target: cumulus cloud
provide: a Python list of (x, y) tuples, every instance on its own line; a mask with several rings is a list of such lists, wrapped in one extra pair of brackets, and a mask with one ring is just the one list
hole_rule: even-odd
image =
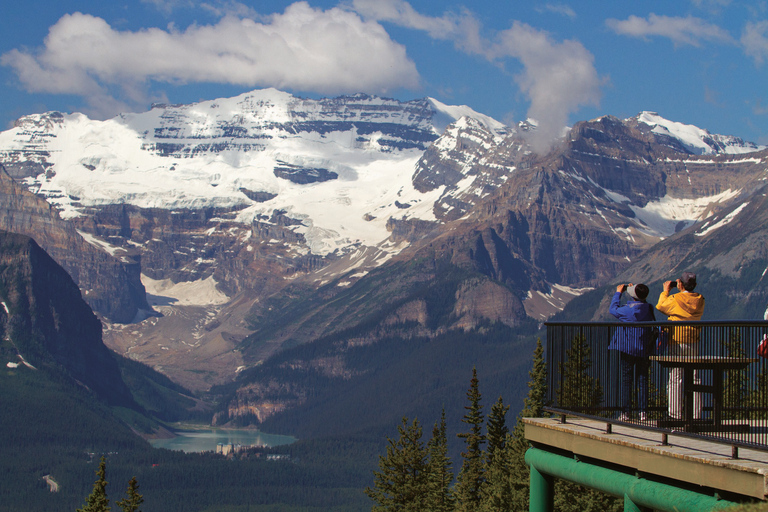
[(768, 21), (761, 21), (759, 22), (748, 22), (743, 30), (740, 41), (746, 54), (754, 59), (757, 64), (762, 64), (763, 59), (768, 59)]
[(267, 16), (258, 21), (229, 15), (211, 25), (193, 25), (184, 30), (151, 28), (133, 32), (114, 30), (104, 19), (81, 13), (66, 15), (50, 28), (43, 47), (35, 51), (15, 49), (0, 56), (0, 64), (11, 67), (27, 91), (82, 95), (95, 108), (109, 108), (108, 104), (135, 103), (147, 98), (147, 85), (151, 82), (182, 84), (192, 82), (204, 82), (313, 91), (326, 94), (366, 91), (381, 93), (400, 87), (413, 88), (418, 86), (419, 78), (415, 65), (407, 56), (404, 46), (393, 42), (381, 25), (372, 20), (365, 21), (356, 13), (340, 8), (326, 10), (314, 9), (305, 2), (298, 2), (289, 6), (284, 13)]
[(420, 14), (407, 2), (400, 0), (353, 0), (352, 5), (353, 9), (367, 19), (389, 22), (408, 28), (424, 31), (434, 39), (452, 41), (458, 49), (474, 54), (483, 53), (483, 47), (484, 43), (480, 37), (481, 25), (469, 11), (463, 10), (459, 13), (447, 13), (440, 17), (433, 17)]
[(601, 95), (602, 80), (595, 69), (593, 55), (579, 42), (570, 40), (561, 42), (554, 41), (549, 34), (523, 23), (515, 21), (509, 29), (496, 33), (491, 37), (484, 36), (482, 24), (469, 12), (447, 13), (440, 17), (429, 17), (416, 12), (409, 3), (402, 0), (353, 0), (353, 8), (364, 17), (381, 21), (393, 22), (401, 26), (425, 31), (434, 39), (451, 41), (457, 49), (466, 53), (480, 56), (494, 63), (503, 63), (507, 59), (515, 59), (523, 65), (523, 71), (515, 77), (515, 81), (530, 101), (528, 116), (537, 120), (538, 126), (530, 141), (538, 152), (546, 151), (567, 125), (569, 115), (585, 105), (598, 105)]
[(634, 37), (645, 38), (652, 36), (666, 37), (676, 44), (684, 44), (700, 47), (703, 41), (711, 41), (733, 43), (733, 39), (728, 32), (715, 25), (696, 17), (674, 17), (657, 15), (652, 13), (647, 19), (632, 15), (625, 20), (607, 19), (605, 24), (617, 34)]

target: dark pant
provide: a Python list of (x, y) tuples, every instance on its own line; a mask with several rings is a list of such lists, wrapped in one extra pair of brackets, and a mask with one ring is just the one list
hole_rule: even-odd
[(638, 403), (640, 412), (645, 412), (647, 407), (648, 389), (649, 359), (645, 357), (634, 356), (620, 352), (621, 382), (621, 404), (623, 412), (630, 413), (631, 396), (634, 382), (636, 381), (638, 393)]

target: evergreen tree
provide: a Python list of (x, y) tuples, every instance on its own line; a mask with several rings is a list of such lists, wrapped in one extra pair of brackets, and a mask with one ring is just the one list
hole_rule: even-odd
[(461, 453), (463, 460), (455, 488), (455, 494), (457, 501), (457, 511), (462, 512), (475, 512), (479, 509), (481, 498), (481, 487), (484, 482), (483, 454), (482, 447), (485, 442), (485, 437), (482, 433), (482, 429), (484, 417), (482, 413), (481, 396), (479, 389), (476, 368), (473, 368), (473, 374), (467, 394), (469, 405), (465, 407), (466, 413), (461, 421), (469, 425), (469, 432), (459, 433), (458, 437), (464, 439), (466, 444), (466, 451)]
[(508, 462), (511, 502), (509, 510), (529, 510), (529, 469), (525, 462), (524, 458), (528, 445), (524, 435), (524, 424), (521, 418), (530, 417), (542, 417), (546, 415), (544, 409), (547, 392), (547, 370), (544, 355), (543, 345), (539, 337), (534, 351), (532, 368), (529, 372), (528, 394), (524, 401), (524, 406), (519, 415), (511, 436), (509, 436), (505, 447), (505, 458)]
[(117, 502), (117, 504), (120, 508), (122, 512), (140, 512), (139, 506), (143, 503), (143, 496), (138, 491), (138, 484), (135, 475), (129, 482), (125, 498)]
[(487, 442), (486, 457), (488, 465), (492, 464), (495, 458), (503, 456), (501, 452), (505, 446), (508, 429), (506, 425), (506, 415), (510, 407), (504, 405), (501, 395), (491, 409), (491, 412), (488, 418), (487, 431)]
[(593, 489), (564, 480), (555, 479), (554, 511), (559, 512), (622, 512), (624, 510), (624, 499), (612, 496)]
[(388, 438), (388, 444), (385, 456), (380, 456), (379, 465), (379, 471), (374, 471), (374, 488), (367, 487), (364, 492), (374, 501), (373, 512), (395, 511), (402, 512), (421, 512), (427, 509), (427, 498), (429, 490), (427, 451), (421, 440), (422, 430), (417, 418), (408, 426), (408, 419), (403, 417), (402, 425), (398, 426), (399, 439), (393, 440)]
[(510, 439), (505, 417), (509, 407), (504, 405), (501, 396), (493, 406), (487, 422), (487, 444), (484, 470), (485, 482), (481, 488), (481, 510), (491, 512), (504, 512), (512, 510), (512, 489), (510, 481), (509, 459), (507, 457), (506, 446)]
[(532, 368), (529, 372), (529, 391), (527, 396), (524, 400), (524, 407), (520, 414), (523, 417), (545, 417), (549, 415), (544, 410), (548, 390), (547, 385), (547, 370), (546, 363), (544, 359), (544, 352), (543, 345), (540, 338), (538, 338), (536, 344), (533, 356)]
[[(747, 405), (748, 385), (747, 373), (745, 369), (739, 370), (729, 370), (725, 371), (723, 386), (723, 404), (724, 412), (723, 417), (729, 419), (736, 419), (740, 418), (739, 413), (727, 409), (736, 409)], [(727, 341), (721, 342), (725, 349), (725, 352), (728, 357), (745, 358), (746, 354), (740, 332), (737, 330), (731, 333)]]
[(649, 418), (654, 419), (658, 419), (664, 414), (657, 412), (649, 412), (654, 410), (667, 412), (668, 406), (668, 399), (666, 390), (663, 386), (660, 390), (651, 379), (649, 379), (648, 386), (648, 398)]
[(97, 478), (94, 484), (91, 494), (87, 497), (85, 506), (81, 509), (77, 509), (77, 512), (110, 512), (109, 501), (107, 497), (106, 488), (108, 483), (106, 480), (106, 461), (103, 455), (100, 460), (99, 468), (96, 472)]
[(573, 340), (570, 349), (566, 350), (565, 361), (559, 364), (559, 368), (561, 386), (557, 390), (558, 407), (575, 411), (586, 411), (593, 412), (600, 406), (603, 396), (602, 387), (599, 380), (591, 374), (592, 370), (591, 349), (584, 335), (576, 335)]
[(428, 465), (428, 504), (427, 512), (448, 512), (453, 511), (455, 501), (450, 487), (453, 480), (452, 464), (448, 454), (445, 413), (443, 408), (440, 422), (433, 427), (432, 436), (427, 446), (429, 460)]
[[(524, 407), (519, 416), (513, 433), (510, 437), (505, 450), (509, 465), (511, 493), (511, 502), (508, 510), (529, 510), (529, 495), (530, 473), (524, 459), (528, 444), (524, 435), (524, 425), (522, 418), (548, 416), (544, 410), (547, 393), (547, 372), (542, 342), (538, 338), (533, 357), (533, 365), (529, 375), (529, 392), (524, 402)], [(588, 374), (591, 367), (591, 351), (583, 335), (575, 338), (570, 350), (566, 352), (566, 363), (560, 366), (565, 378), (562, 388), (558, 391), (559, 405), (596, 407), (602, 399), (602, 390), (598, 380)], [(567, 481), (556, 479), (555, 485), (554, 509), (558, 512), (620, 512), (623, 508), (623, 500)]]

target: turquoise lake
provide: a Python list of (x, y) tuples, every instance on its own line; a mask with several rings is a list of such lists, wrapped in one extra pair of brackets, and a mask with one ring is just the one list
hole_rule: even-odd
[(177, 437), (170, 439), (159, 439), (149, 440), (153, 447), (164, 448), (190, 453), (194, 452), (215, 451), (217, 444), (231, 444), (248, 446), (253, 445), (263, 445), (271, 447), (290, 444), (296, 441), (295, 437), (282, 435), (270, 434), (252, 430), (218, 429), (208, 430), (176, 431)]

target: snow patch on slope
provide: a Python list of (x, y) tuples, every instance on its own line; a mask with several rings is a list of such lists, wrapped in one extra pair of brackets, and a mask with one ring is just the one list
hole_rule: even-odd
[(426, 98), (437, 112), (433, 117), (433, 123), (436, 129), (439, 133), (443, 133), (448, 125), (463, 117), (470, 117), (478, 120), (490, 130), (497, 133), (501, 133), (507, 131), (508, 127), (502, 123), (488, 116), (478, 113), (466, 105), (456, 106), (447, 105), (433, 98)]
[(126, 263), (130, 263), (129, 259), (124, 257), (126, 252), (123, 248), (115, 246), (104, 241), (91, 234), (84, 232), (80, 230), (76, 230), (78, 234), (90, 244), (102, 250)]
[(230, 300), (227, 295), (218, 290), (216, 281), (212, 276), (198, 281), (174, 283), (169, 279), (155, 280), (143, 274), (140, 279), (146, 290), (148, 302), (153, 305), (164, 306), (170, 305), (187, 306), (205, 306), (226, 304)]
[(656, 201), (650, 201), (642, 208), (635, 205), (629, 205), (642, 225), (642, 230), (652, 236), (667, 237), (703, 219), (712, 204), (729, 200), (737, 196), (741, 191), (728, 189), (720, 194), (696, 199), (671, 197), (667, 195)]
[(540, 320), (545, 320), (560, 311), (562, 311), (567, 303), (574, 298), (594, 289), (589, 287), (585, 288), (574, 288), (558, 284), (551, 284), (549, 293), (529, 290), (527, 296), (523, 301), (524, 308), (528, 316)]
[[(631, 203), (631, 199), (619, 193), (600, 186), (590, 178), (586, 178), (592, 185), (604, 192), (606, 196), (613, 202), (627, 204), (635, 214), (638, 226), (641, 232), (651, 236), (665, 238), (704, 219), (708, 213), (713, 204), (720, 203), (730, 200), (739, 195), (740, 190), (733, 190), (729, 189), (719, 194), (695, 199), (687, 198), (676, 198), (668, 195), (653, 201), (649, 201), (643, 208)], [(598, 209), (598, 214), (602, 216), (604, 221), (610, 226), (609, 222)], [(615, 232), (627, 230), (610, 228)], [(626, 232), (628, 239), (632, 239), (631, 234)]]
[(637, 116), (637, 120), (651, 127), (653, 133), (674, 138), (678, 140), (690, 151), (695, 154), (712, 154), (716, 153), (737, 154), (747, 153), (762, 150), (766, 146), (760, 146), (729, 136), (713, 135), (708, 131), (694, 126), (668, 120), (653, 112), (643, 112)]
[(728, 224), (747, 206), (748, 206), (749, 202), (747, 202), (740, 205), (735, 209), (719, 221), (710, 225), (708, 221), (702, 226), (699, 231), (695, 233), (697, 237), (698, 236), (705, 236)]

